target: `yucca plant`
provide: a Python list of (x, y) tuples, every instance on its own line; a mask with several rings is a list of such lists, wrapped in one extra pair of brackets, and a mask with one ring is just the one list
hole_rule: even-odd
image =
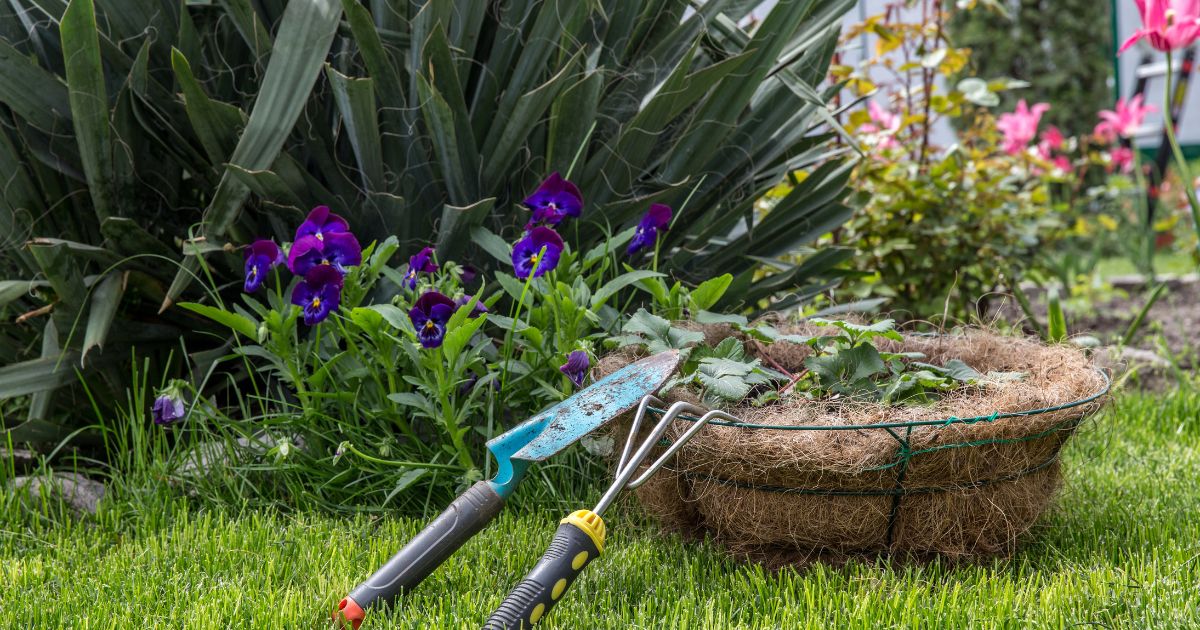
[[(171, 306), (183, 294), (219, 301), (241, 266), (235, 248), (258, 235), (287, 239), (287, 231), (312, 205), (327, 204), (373, 236), (397, 235), (407, 249), (431, 242), (449, 257), (473, 258), (473, 239), (518, 231), (528, 217), (517, 204), (547, 174), (556, 170), (581, 186), (587, 202), (582, 221), (603, 227), (576, 235), (581, 246), (633, 224), (651, 201), (673, 205), (679, 218), (664, 240), (662, 270), (690, 283), (727, 272), (736, 275), (724, 306), (751, 310), (797, 303), (835, 282), (846, 251), (828, 249), (782, 259), (848, 218), (842, 201), (849, 165), (830, 138), (840, 131), (817, 87), (826, 75), (842, 16), (854, 0), (780, 0), (752, 30), (739, 26), (758, 2), (659, 0), (539, 0), (485, 1), (224, 0), (215, 4), (190, 0), (12, 0), (0, 10), (0, 229), (5, 237), (0, 269), (9, 280), (0, 282), (0, 398), (30, 396), (27, 418), (3, 420), (16, 441), (57, 439), (80, 422), (63, 414), (85, 402), (80, 392), (50, 395), (83, 375), (94, 399), (120, 391), (131, 351), (160, 358), (190, 337), (189, 351), (208, 346), (202, 321)], [(807, 174), (766, 214), (754, 206), (763, 193), (797, 170)]]

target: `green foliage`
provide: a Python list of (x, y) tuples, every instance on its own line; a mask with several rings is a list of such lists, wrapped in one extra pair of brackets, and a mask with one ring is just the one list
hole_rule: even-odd
[(622, 334), (607, 341), (609, 345), (641, 347), (652, 354), (672, 349), (680, 350), (683, 358), (678, 374), (664, 386), (664, 390), (678, 386), (694, 386), (700, 393), (702, 401), (714, 407), (739, 402), (746, 398), (757, 388), (775, 383), (783, 378), (782, 374), (762, 367), (760, 359), (747, 356), (743, 342), (730, 336), (713, 347), (703, 346), (705, 337), (702, 332), (674, 325), (670, 321), (641, 309), (622, 326)]
[[(974, 69), (970, 63), (976, 53), (949, 37), (943, 26), (958, 10), (944, 3), (920, 0), (911, 12), (871, 16), (847, 35), (868, 34), (879, 39), (878, 53), (858, 68), (839, 66), (833, 70), (878, 108), (873, 112), (864, 109), (853, 112), (848, 119), (868, 155), (854, 173), (856, 215), (835, 237), (837, 242), (855, 245), (859, 254), (852, 263), (861, 278), (843, 289), (843, 298), (888, 298), (887, 307), (904, 319), (948, 318), (965, 322), (988, 312), (991, 301), (1026, 278), (1041, 282), (1067, 274), (1063, 269), (1088, 256), (1093, 246), (1082, 234), (1087, 224), (1080, 219), (1098, 212), (1091, 190), (1112, 166), (1112, 155), (1097, 150), (1084, 138), (1061, 138), (1052, 143), (1043, 135), (1007, 142), (991, 110), (1011, 91), (1030, 99), (1025, 81)], [(879, 86), (864, 79), (871, 64), (882, 64), (897, 75), (896, 82)], [(946, 120), (959, 126), (954, 145), (936, 146), (934, 130)], [(904, 70), (919, 65), (920, 73)]]
[(952, 359), (940, 366), (923, 362), (922, 353), (881, 351), (876, 344), (876, 340), (902, 341), (903, 337), (895, 329), (893, 320), (887, 319), (868, 325), (812, 317), (811, 322), (839, 329), (838, 333), (813, 337), (808, 342), (814, 353), (803, 362), (807, 371), (794, 380), (794, 391), (810, 399), (845, 397), (880, 401), (886, 404), (917, 404), (931, 402), (945, 392), (964, 387), (1021, 377), (1013, 374), (995, 373), (983, 375), (958, 359)]
[[(64, 414), (82, 403), (80, 389), (51, 396), (80, 369), (104, 407), (120, 398), (131, 348), (162, 363), (182, 338), (192, 350), (229, 335), (192, 312), (167, 307), (179, 300), (221, 307), (242, 264), (237, 247), (257, 236), (283, 237), (305, 210), (325, 203), (364, 229), (365, 240), (396, 236), (405, 252), (431, 240), (444, 255), (491, 265), (470, 246), (480, 227), (505, 236), (515, 233), (529, 216), (517, 204), (547, 173), (558, 170), (580, 185), (587, 202), (577, 251), (603, 245), (602, 236), (631, 226), (651, 201), (673, 205), (677, 219), (661, 243), (657, 271), (692, 285), (726, 272), (732, 277), (719, 303), (710, 304), (715, 287), (697, 295), (706, 306), (761, 308), (773, 296), (807, 297), (836, 282), (846, 250), (830, 249), (760, 274), (760, 260), (779, 258), (842, 223), (851, 213), (841, 200), (850, 169), (819, 127), (833, 121), (816, 86), (824, 79), (848, 0), (783, 0), (749, 33), (737, 26), (753, 6), (748, 3), (661, 1), (635, 11), (615, 0), (472, 1), (370, 4), (335, 0), (196, 3), (173, 0), (71, 0), (70, 4), (14, 2), (0, 8), (0, 168), (7, 180), (0, 199), (1, 268), (8, 314), (28, 314), (18, 325), (5, 318), (0, 337), (0, 396), (33, 394), (27, 422), (12, 433), (17, 441), (60, 438), (78, 424)], [(798, 168), (811, 175), (766, 216), (753, 212), (756, 198)], [(5, 379), (15, 373), (34, 389)]]
[[(408, 267), (390, 263), (400, 244), (395, 237), (364, 248), (362, 265), (350, 267), (344, 277), (339, 309), (314, 326), (301, 325), (302, 310), (285, 299), (300, 279), (268, 279), (266, 294), (245, 295), (233, 306), (183, 302), (179, 306), (209, 319), (234, 335), (231, 353), (218, 359), (218, 369), (244, 372), (242, 391), (226, 406), (198, 401), (184, 420), (168, 429), (193, 446), (171, 456), (168, 475), (208, 499), (227, 500), (226, 491), (215, 488), (211, 481), (225, 479), (247, 501), (313, 506), (350, 506), (363, 509), (409, 506), (431, 494), (448, 499), (457, 487), (487, 475), (492, 465), (482, 443), (539, 409), (569, 397), (578, 387), (560, 368), (574, 351), (596, 358), (614, 330), (623, 329), (622, 341), (635, 340), (654, 349), (687, 348), (703, 340), (702, 334), (672, 326), (669, 321), (644, 309), (627, 319), (616, 306), (650, 290), (642, 283), (661, 280), (663, 273), (623, 265), (625, 233), (582, 255), (568, 245), (555, 267), (539, 277), (521, 280), (501, 270), (481, 275), (489, 280), (465, 280), (463, 265), (440, 259), (437, 271), (410, 276)], [(756, 362), (747, 361), (739, 348), (693, 352), (689, 374), (720, 395), (741, 398), (752, 387), (766, 382)], [(431, 348), (423, 345), (409, 313), (422, 295), (435, 291), (458, 302), (439, 342)], [(475, 234), (495, 256), (508, 258), (507, 243), (481, 226)], [(716, 302), (731, 277), (725, 276), (698, 288), (701, 303)], [(675, 292), (683, 303), (696, 303), (691, 291), (679, 286)], [(212, 391), (212, 383), (201, 383), (196, 391)]]
[(888, 297), (890, 308), (911, 319), (948, 313), (951, 317), (966, 318), (985, 310), (992, 293), (1014, 284), (1031, 272), (1048, 269), (1049, 262), (1045, 255), (1066, 230), (1062, 218), (1051, 212), (1044, 183), (1025, 176), (1019, 161), (996, 152), (993, 144), (965, 139), (963, 145), (919, 171), (905, 161), (875, 160), (863, 164), (857, 198), (861, 208), (842, 233), (846, 242), (855, 243), (862, 255), (855, 262), (868, 276), (846, 291), (856, 297)]
[(1018, 2), (978, 2), (978, 6), (970, 10), (956, 11), (948, 27), (954, 43), (972, 50), (968, 72), (973, 76), (1007, 76), (1027, 82), (1029, 87), (1017, 93), (1001, 96), (994, 105), (1005, 111), (1011, 111), (1020, 97), (1032, 102), (1051, 102), (1053, 107), (1046, 115), (1046, 122), (1057, 126), (1070, 136), (1091, 133), (1099, 110), (1110, 106), (1114, 98), (1107, 80), (1113, 74), (1110, 3), (1091, 0), (1022, 0)]

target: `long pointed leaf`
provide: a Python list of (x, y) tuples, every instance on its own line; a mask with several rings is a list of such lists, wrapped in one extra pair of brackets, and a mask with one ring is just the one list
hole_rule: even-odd
[(100, 46), (93, 0), (71, 0), (63, 16), (60, 28), (73, 123), (81, 161), (98, 220), (102, 221), (113, 214), (115, 175), (112, 162), (112, 146), (109, 122), (109, 108), (100, 53)]
[[(281, 21), (274, 48), (256, 101), (247, 124), (230, 161), (246, 170), (264, 170), (271, 166), (303, 109), (328, 52), (341, 15), (340, 3), (335, 0), (300, 0), (288, 4)], [(227, 169), (205, 214), (205, 235), (211, 238), (223, 236), (236, 219), (250, 192), (249, 188)], [(172, 284), (162, 307), (167, 308), (191, 281), (182, 269)]]

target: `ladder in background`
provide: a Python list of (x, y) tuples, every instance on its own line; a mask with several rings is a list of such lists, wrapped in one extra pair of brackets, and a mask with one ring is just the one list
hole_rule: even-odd
[[(1141, 95), (1145, 97), (1149, 81), (1154, 78), (1165, 77), (1168, 72), (1177, 72), (1172, 83), (1173, 91), (1170, 102), (1171, 116), (1176, 133), (1182, 115), (1189, 83), (1195, 63), (1196, 55), (1196, 47), (1187, 47), (1182, 55), (1169, 70), (1165, 61), (1155, 61), (1152, 55), (1144, 54), (1135, 74), (1136, 81), (1131, 97)], [(1153, 225), (1160, 187), (1171, 160), (1171, 151), (1165, 129), (1159, 133), (1160, 137), (1152, 167), (1148, 175), (1147, 203), (1148, 217), (1148, 225)], [(1137, 147), (1131, 140), (1123, 139), (1121, 144), (1136, 151)], [(1192, 186), (1195, 182), (1183, 182), (1184, 185)]]

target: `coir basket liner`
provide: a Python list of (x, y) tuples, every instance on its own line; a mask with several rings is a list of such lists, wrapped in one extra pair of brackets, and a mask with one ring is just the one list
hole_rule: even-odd
[[(710, 536), (738, 555), (772, 564), (802, 562), (819, 557), (885, 552), (901, 557), (939, 555), (960, 558), (1009, 553), (1049, 504), (1061, 482), (1059, 451), (1081, 421), (1105, 402), (1109, 381), (1078, 349), (972, 330), (937, 336), (907, 335), (903, 343), (885, 342), (880, 350), (922, 352), (935, 365), (957, 358), (979, 371), (1024, 372), (1021, 381), (966, 388), (930, 405), (891, 407), (875, 403), (806, 401), (796, 397), (764, 407), (741, 406), (725, 409), (741, 419), (741, 423), (712, 423), (696, 435), (674, 459), (636, 492), (639, 503), (665, 527), (690, 536)], [(764, 347), (747, 340), (747, 348), (768, 363), (797, 374), (810, 351), (806, 345), (781, 342)], [(625, 350), (604, 358), (596, 368), (603, 375), (634, 358)], [(709, 345), (737, 332), (716, 325), (704, 330)], [(679, 387), (666, 394), (666, 400), (696, 402), (695, 393)], [(689, 420), (677, 420), (666, 434), (671, 440), (688, 428)], [(800, 326), (786, 332), (819, 335), (828, 331)], [(629, 425), (617, 426), (618, 451)]]

